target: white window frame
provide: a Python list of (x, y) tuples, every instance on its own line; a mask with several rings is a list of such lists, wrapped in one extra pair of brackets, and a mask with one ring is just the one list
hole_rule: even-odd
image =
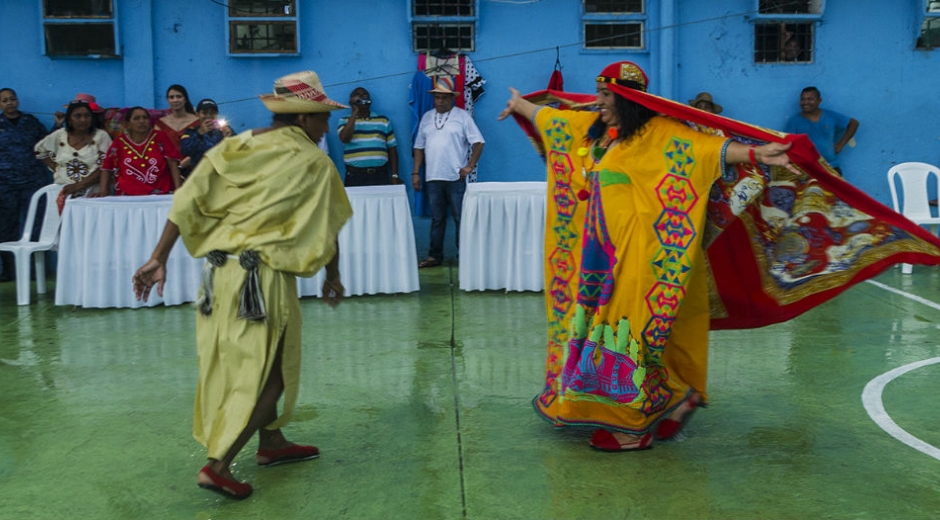
[[(817, 62), (816, 48), (817, 32), (826, 8), (825, 0), (808, 0), (810, 11), (814, 7), (817, 12), (799, 13), (760, 13), (761, 0), (754, 0), (753, 9), (754, 15), (750, 18), (753, 26), (752, 35), (755, 54), (753, 60), (756, 65), (807, 65)], [(811, 28), (811, 47), (802, 49), (803, 53), (808, 53), (809, 59), (796, 61), (782, 59), (763, 61), (758, 61), (756, 56), (757, 52), (757, 35), (758, 25), (780, 24), (808, 24)]]
[(928, 21), (932, 24), (940, 24), (940, 1), (936, 0), (925, 0), (924, 3), (923, 19), (920, 25), (920, 32), (917, 36), (915, 43), (916, 50), (925, 51), (930, 51), (940, 49), (940, 42), (933, 46), (929, 47), (923, 47), (917, 46), (917, 42), (923, 34), (924, 28)]
[[(41, 24), (40, 31), (42, 54), (55, 59), (112, 59), (121, 57), (121, 46), (118, 28), (118, 0), (109, 0), (111, 8), (111, 17), (46, 17), (46, 0), (39, 0), (40, 7), (40, 18)], [(113, 32), (114, 48), (113, 54), (95, 54), (91, 53), (81, 54), (49, 54), (47, 27), (55, 27), (87, 25), (107, 25), (111, 26)]]
[(809, 0), (809, 4), (817, 4), (818, 13), (768, 13), (766, 14), (760, 13), (760, 6), (761, 0), (754, 0), (754, 18), (766, 21), (773, 20), (779, 21), (800, 20), (810, 21), (811, 20), (821, 20), (826, 6), (825, 4), (826, 0)]
[(464, 16), (436, 15), (415, 15), (415, 0), (408, 0), (407, 5), (409, 22), (411, 33), (411, 41), (412, 51), (416, 53), (435, 52), (440, 49), (427, 49), (419, 47), (416, 31), (419, 26), (430, 28), (434, 26), (469, 26), (471, 30), (470, 47), (448, 46), (450, 50), (459, 53), (470, 53), (476, 51), (476, 42), (479, 32), (480, 0), (472, 0), (473, 14)]
[[(582, 21), (581, 25), (582, 51), (602, 53), (648, 52), (647, 33), (648, 16), (647, 14), (648, 0), (641, 0), (640, 12), (616, 12), (588, 13), (585, 4), (585, 0), (581, 0)], [(617, 25), (620, 24), (638, 24), (640, 33), (640, 41), (638, 46), (626, 46), (608, 45), (588, 46), (588, 26)]]
[[(230, 57), (242, 58), (297, 56), (301, 54), (301, 44), (300, 17), (299, 13), (302, 0), (293, 0), (294, 13), (275, 16), (231, 16), (231, 0), (225, 3), (230, 6), (224, 9), (225, 23), (225, 39), (226, 55)], [(262, 24), (269, 24), (273, 23), (286, 24), (293, 24), (296, 49), (292, 51), (239, 51), (234, 48), (232, 30), (233, 24), (241, 24), (255, 22)]]

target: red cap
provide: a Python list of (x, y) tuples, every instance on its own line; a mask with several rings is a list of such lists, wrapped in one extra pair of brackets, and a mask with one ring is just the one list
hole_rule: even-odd
[[(596, 79), (597, 82), (603, 82), (623, 88), (631, 88), (623, 84), (627, 81), (637, 82), (640, 86), (639, 90), (646, 92), (648, 84), (648, 79), (644, 71), (634, 63), (629, 61), (621, 61), (610, 64), (603, 69)], [(617, 89), (612, 87), (611, 90), (617, 91)]]

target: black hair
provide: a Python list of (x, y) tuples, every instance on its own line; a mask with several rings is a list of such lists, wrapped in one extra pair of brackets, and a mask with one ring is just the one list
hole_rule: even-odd
[(6, 91), (10, 91), (15, 96), (17, 95), (13, 88), (5, 87), (4, 88), (0, 88), (0, 92)]
[(298, 113), (275, 113), (272, 117), (272, 122), (278, 122), (293, 126), (297, 126), (297, 118), (302, 114)]
[(184, 86), (178, 84), (174, 84), (169, 86), (166, 92), (166, 96), (169, 96), (170, 91), (175, 90), (183, 94), (185, 101), (184, 110), (189, 113), (195, 114), (195, 111), (190, 99), (188, 92)]
[(810, 92), (815, 93), (818, 98), (821, 98), (821, 94), (818, 88), (814, 86), (809, 86), (802, 89), (801, 94), (810, 93)]
[[(624, 97), (615, 92), (614, 103), (619, 122), (619, 137), (623, 143), (639, 134), (645, 125), (659, 113)], [(599, 116), (588, 130), (588, 139), (597, 139), (605, 134), (607, 130), (607, 125)], [(623, 81), (622, 86), (636, 90), (642, 90), (641, 84), (634, 81)]]
[(88, 133), (93, 136), (100, 126), (99, 118), (97, 116), (91, 108), (89, 104), (83, 101), (74, 101), (68, 104), (65, 116), (64, 126), (67, 132), (71, 133), (74, 129), (71, 124), (70, 120), (73, 113), (80, 108), (86, 108), (91, 115), (92, 125)]
[(128, 109), (124, 114), (123, 119), (125, 123), (129, 123), (131, 119), (132, 115), (135, 111), (140, 110), (144, 111), (148, 118), (149, 121), (150, 115), (149, 111), (145, 108), (140, 106), (135, 106)]

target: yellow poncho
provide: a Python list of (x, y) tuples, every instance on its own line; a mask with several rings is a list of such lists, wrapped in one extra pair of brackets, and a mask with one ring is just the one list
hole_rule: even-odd
[(246, 250), (257, 250), (262, 262), (258, 271), (267, 315), (262, 323), (237, 318), (239, 291), (246, 273), (234, 258), (214, 270), (212, 315), (197, 314), (197, 347), (199, 359), (199, 375), (194, 414), (194, 437), (208, 448), (208, 457), (220, 460), (247, 423), (272, 365), (279, 341), (283, 341), (282, 370), (285, 387), (282, 413), (268, 429), (276, 429), (287, 423), (295, 403), (299, 384), (301, 319), (294, 275), (311, 276), (325, 266), (336, 253), (336, 239), (340, 229), (353, 213), (334, 164), (300, 128), (286, 127), (255, 135), (249, 131), (224, 141), (208, 152), (175, 196), (169, 219), (179, 227), (182, 240), (192, 256), (201, 258), (214, 249), (236, 255)]

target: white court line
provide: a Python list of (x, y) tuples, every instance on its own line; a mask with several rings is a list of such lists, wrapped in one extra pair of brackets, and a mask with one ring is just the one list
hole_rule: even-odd
[(920, 440), (899, 427), (888, 415), (884, 408), (882, 394), (885, 386), (891, 381), (908, 372), (928, 365), (940, 363), (940, 357), (915, 362), (892, 370), (875, 378), (867, 384), (862, 394), (863, 405), (874, 422), (890, 435), (905, 444), (935, 459), (940, 460), (940, 449)]
[[(896, 368), (877, 377), (869, 382), (864, 389), (861, 397), (864, 408), (875, 423), (890, 435), (905, 444), (935, 459), (940, 460), (940, 449), (920, 440), (899, 427), (890, 417), (885, 410), (882, 399), (883, 390), (888, 383), (906, 373), (921, 367), (940, 363), (940, 356), (912, 363)], [(868, 280), (867, 282), (885, 290), (900, 295), (927, 306), (940, 310), (940, 304), (894, 288), (876, 281)]]
[(922, 304), (933, 308), (940, 311), (940, 304), (901, 290), (889, 286), (873, 280), (867, 280), (868, 283), (885, 290), (902, 296)]

